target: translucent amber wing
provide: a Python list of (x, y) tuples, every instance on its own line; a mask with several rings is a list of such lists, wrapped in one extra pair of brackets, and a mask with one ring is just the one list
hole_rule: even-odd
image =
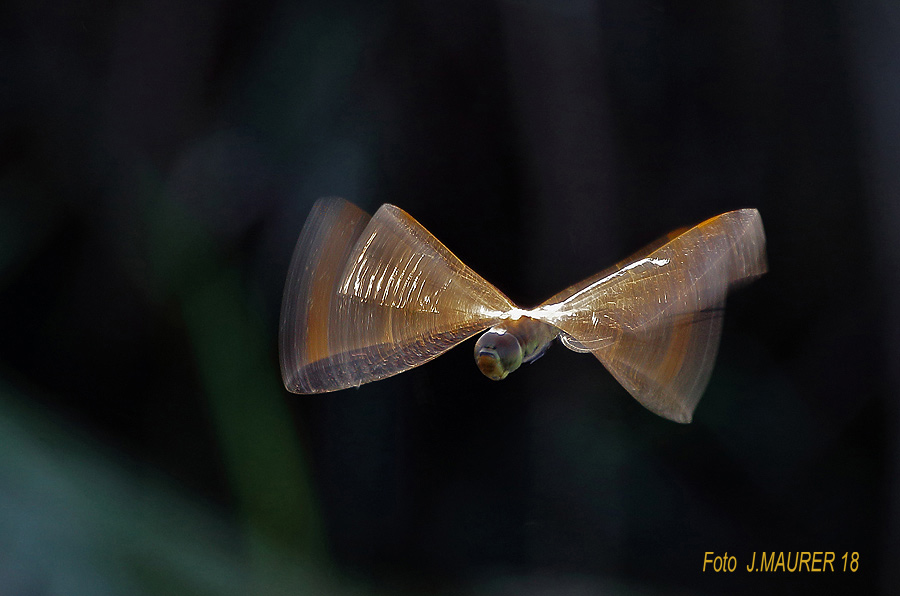
[(661, 237), (615, 264), (600, 272), (569, 287), (553, 296), (544, 302), (542, 306), (561, 302), (591, 285), (630, 264), (648, 255), (688, 230), (689, 228), (684, 227), (673, 231)]
[(307, 219), (295, 248), (283, 293), (279, 341), (282, 376), (286, 387), (291, 391), (300, 392), (309, 391), (318, 384), (311, 376), (309, 363), (321, 360), (329, 355), (328, 342), (329, 317), (339, 279), (351, 252), (370, 219), (369, 215), (347, 201), (337, 198), (325, 198), (316, 202)]
[(543, 319), (556, 326), (569, 336), (565, 344), (591, 351), (629, 392), (647, 408), (667, 418), (688, 423), (708, 382), (720, 339), (722, 310), (728, 290), (766, 272), (765, 237), (760, 216), (756, 210), (748, 209), (723, 214), (706, 221), (663, 243), (644, 256), (622, 263), (559, 294), (538, 309)]
[(343, 200), (318, 203), (303, 230), (291, 266), (284, 297), (281, 330), (282, 373), (286, 388), (299, 394), (333, 391), (388, 377), (429, 361), (464, 340), (500, 321), (499, 315), (513, 308), (508, 298), (466, 266), (412, 217), (393, 205), (383, 205), (366, 225), (356, 208)]

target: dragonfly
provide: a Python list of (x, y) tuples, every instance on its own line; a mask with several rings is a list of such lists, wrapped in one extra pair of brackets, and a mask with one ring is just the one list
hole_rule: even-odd
[(412, 216), (394, 205), (384, 204), (371, 216), (345, 199), (327, 198), (316, 201), (297, 241), (284, 288), (279, 335), (281, 373), (287, 391), (309, 394), (335, 391), (390, 377), (428, 362), (482, 331), (473, 349), (477, 368), (492, 380), (501, 380), (524, 364), (537, 360), (557, 338), (572, 351), (593, 354), (625, 389), (646, 408), (662, 417), (688, 424), (709, 381), (721, 336), (725, 300), (728, 292), (766, 273), (765, 232), (757, 209), (742, 209), (715, 216), (693, 227), (676, 230), (616, 264), (561, 291), (533, 309), (522, 309), (460, 260)]

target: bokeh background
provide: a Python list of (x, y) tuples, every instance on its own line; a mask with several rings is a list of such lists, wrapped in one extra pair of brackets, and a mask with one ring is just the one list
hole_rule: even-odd
[[(93, 2), (10, 0), (0, 13), (0, 594), (677, 594), (898, 593), (900, 553), (900, 320), (895, 303), (900, 290), (900, 8), (888, 0), (678, 2), (652, 0), (338, 1), (316, 3), (236, 0)], [(318, 396), (288, 395), (279, 380), (276, 337), (282, 286), (293, 246), (313, 201), (336, 194), (372, 211), (390, 201), (411, 213), (468, 264), (522, 305), (535, 304), (668, 231), (734, 208), (758, 207), (768, 233), (770, 274), (730, 298), (717, 368), (691, 425), (673, 424), (642, 409), (594, 359), (556, 346), (540, 361), (495, 384), (477, 372), (469, 342), (421, 368), (356, 390)], [(839, 570), (828, 574), (748, 574), (742, 569), (758, 551), (835, 551)], [(736, 556), (738, 573), (702, 573), (705, 551)], [(856, 573), (839, 571), (843, 552), (860, 553)]]

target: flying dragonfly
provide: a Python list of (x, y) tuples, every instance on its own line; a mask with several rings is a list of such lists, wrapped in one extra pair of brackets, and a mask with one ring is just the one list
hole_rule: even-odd
[(337, 391), (395, 375), (427, 362), (483, 330), (473, 350), (478, 368), (490, 379), (498, 380), (542, 355), (557, 337), (570, 350), (593, 354), (634, 398), (648, 409), (670, 420), (688, 423), (709, 380), (720, 339), (724, 304), (728, 291), (766, 273), (765, 236), (760, 215), (754, 208), (723, 213), (688, 229), (676, 230), (613, 266), (562, 291), (533, 309), (522, 309), (467, 266), (408, 213), (387, 203), (372, 216), (339, 197), (316, 202), (303, 228), (292, 258), (283, 295), (280, 329), (281, 372), (287, 390), (304, 394)]

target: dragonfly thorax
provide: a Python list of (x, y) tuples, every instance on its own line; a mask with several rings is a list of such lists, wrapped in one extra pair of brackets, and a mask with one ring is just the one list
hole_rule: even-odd
[(493, 380), (500, 380), (518, 368), (523, 363), (534, 361), (543, 354), (558, 334), (558, 330), (542, 321), (526, 316), (522, 316), (515, 320), (509, 320), (486, 331), (475, 343), (475, 360), (481, 372)]

